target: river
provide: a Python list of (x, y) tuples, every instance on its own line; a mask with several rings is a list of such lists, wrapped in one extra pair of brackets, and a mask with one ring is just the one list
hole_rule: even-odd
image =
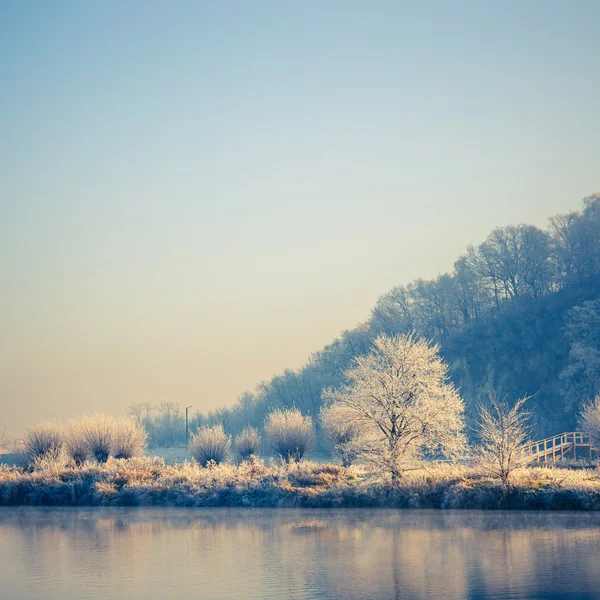
[(0, 597), (7, 600), (59, 599), (64, 600), (240, 599), (467, 599), (600, 599), (600, 513), (579, 513), (385, 510), (221, 509), (143, 509), (1, 508), (0, 513)]

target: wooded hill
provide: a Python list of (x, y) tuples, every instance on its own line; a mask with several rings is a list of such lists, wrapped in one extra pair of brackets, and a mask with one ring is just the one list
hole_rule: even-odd
[(488, 390), (514, 398), (526, 395), (534, 396), (527, 404), (534, 413), (535, 436), (545, 436), (574, 428), (577, 413), (582, 402), (600, 392), (600, 193), (583, 200), (581, 210), (551, 217), (545, 231), (529, 224), (497, 228), (477, 247), (470, 247), (456, 260), (452, 272), (430, 280), (417, 280), (407, 285), (397, 286), (378, 300), (368, 320), (354, 329), (344, 332), (328, 346), (313, 355), (302, 368), (284, 373), (258, 385), (255, 391), (244, 393), (233, 407), (195, 415), (194, 425), (221, 423), (232, 434), (248, 424), (261, 427), (265, 415), (275, 407), (294, 406), (315, 417), (320, 409), (322, 388), (340, 383), (354, 356), (368, 351), (372, 340), (381, 332), (390, 334), (414, 332), (418, 336), (437, 341), (451, 369), (451, 375), (466, 401), (468, 422), (473, 425), (478, 401), (485, 401)]

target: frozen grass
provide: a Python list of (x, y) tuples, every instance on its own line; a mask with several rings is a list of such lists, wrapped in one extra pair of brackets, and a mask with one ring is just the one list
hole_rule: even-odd
[(282, 465), (275, 462), (267, 465), (257, 459), (234, 466), (226, 463), (205, 468), (191, 462), (170, 466), (161, 459), (145, 457), (126, 460), (110, 458), (103, 464), (87, 463), (80, 467), (50, 459), (38, 463), (34, 471), (0, 465), (0, 505), (82, 505), (303, 507), (386, 507), (409, 508), (587, 510), (600, 510), (600, 472), (594, 469), (523, 468), (514, 473), (510, 485), (506, 486), (472, 468), (447, 465), (431, 465), (408, 473), (393, 486), (388, 480), (374, 477), (361, 466), (346, 468), (338, 465), (303, 462)]

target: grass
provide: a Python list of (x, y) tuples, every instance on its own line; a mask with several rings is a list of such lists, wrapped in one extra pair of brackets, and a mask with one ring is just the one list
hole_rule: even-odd
[(517, 471), (509, 488), (467, 466), (435, 465), (409, 472), (395, 486), (385, 479), (375, 478), (361, 466), (346, 468), (338, 465), (303, 462), (284, 465), (253, 460), (236, 465), (224, 464), (204, 468), (194, 462), (168, 466), (160, 457), (128, 459), (109, 458), (106, 463), (96, 464), (87, 463), (80, 467), (64, 465), (50, 460), (43, 462), (33, 472), (14, 467), (0, 466), (0, 505), (135, 506), (198, 506), (293, 507), (371, 507), (477, 509), (600, 510), (600, 471), (595, 469), (579, 470), (552, 468), (528, 468)]

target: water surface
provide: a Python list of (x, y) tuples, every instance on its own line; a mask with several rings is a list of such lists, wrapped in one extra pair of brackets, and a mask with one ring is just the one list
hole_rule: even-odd
[(99, 599), (283, 599), (420, 599), (425, 598), (464, 599), (558, 598), (583, 600), (600, 597), (600, 515), (591, 513), (545, 513), (450, 511), (243, 509), (68, 509), (4, 508), (0, 510), (0, 597), (9, 600), (58, 598), (62, 600)]

